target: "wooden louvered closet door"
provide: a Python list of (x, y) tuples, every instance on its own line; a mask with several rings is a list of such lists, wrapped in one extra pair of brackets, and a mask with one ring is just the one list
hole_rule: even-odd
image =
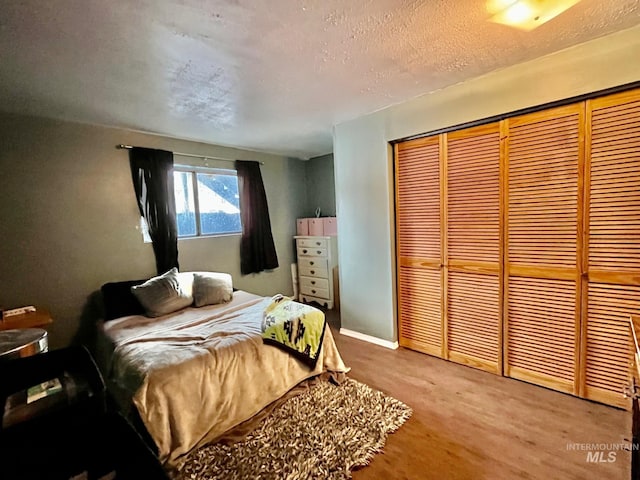
[(627, 406), (628, 402), (621, 393), (627, 384), (632, 345), (629, 328), (629, 316), (640, 314), (640, 90), (594, 99), (587, 102), (587, 165), (587, 188), (585, 198), (588, 231), (586, 235), (586, 266), (588, 282), (585, 278), (583, 338), (584, 389), (582, 395), (590, 399), (620, 406)]
[(579, 290), (581, 242), (578, 205), (582, 198), (579, 186), (579, 172), (582, 167), (583, 155), (580, 139), (583, 114), (581, 105), (573, 105), (509, 119), (503, 123), (504, 133), (507, 137), (508, 184), (507, 205), (507, 249), (505, 257), (505, 266), (507, 278), (505, 364), (505, 375), (570, 393), (578, 394), (578, 376), (580, 304)]
[(629, 315), (640, 315), (640, 89), (513, 118), (492, 124), (396, 144), (396, 212), (399, 334), (401, 345), (465, 364), (612, 405), (627, 407), (621, 391), (627, 385), (631, 346), (628, 323)]
[(401, 345), (440, 357), (444, 356), (443, 322), (442, 307), (443, 284), (441, 224), (442, 220), (441, 203), (440, 171), (441, 167), (439, 137), (433, 137), (396, 144), (396, 228), (398, 260), (398, 294), (399, 340)]
[(445, 134), (446, 158), (446, 202), (447, 247), (445, 251), (446, 323), (448, 359), (500, 374), (502, 367), (502, 335), (501, 310), (502, 298), (501, 275), (500, 196), (500, 128), (498, 123)]

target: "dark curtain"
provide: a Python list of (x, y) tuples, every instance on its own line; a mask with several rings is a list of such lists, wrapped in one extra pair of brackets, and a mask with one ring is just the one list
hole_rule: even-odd
[(173, 153), (168, 151), (134, 147), (129, 153), (132, 178), (138, 205), (141, 214), (146, 220), (155, 255), (157, 272), (161, 274), (178, 265), (176, 210), (174, 192), (173, 167)]
[(240, 254), (241, 258), (241, 274), (257, 273), (269, 269), (274, 269), (279, 266), (272, 234), (266, 195), (261, 174), (259, 162), (250, 161), (236, 161), (240, 202), (240, 212), (242, 224), (242, 233)]

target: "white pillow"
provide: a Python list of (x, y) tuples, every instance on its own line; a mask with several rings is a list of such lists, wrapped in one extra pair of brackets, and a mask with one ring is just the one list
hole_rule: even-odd
[(214, 272), (193, 272), (193, 291), (194, 305), (197, 307), (208, 305), (212, 305), (229, 302), (232, 298), (233, 292), (232, 279), (231, 274)]
[(131, 287), (131, 291), (146, 311), (146, 314), (151, 317), (158, 317), (185, 308), (193, 303), (193, 296), (192, 292), (193, 284), (193, 275), (179, 273), (175, 267), (162, 275), (151, 278), (143, 284)]

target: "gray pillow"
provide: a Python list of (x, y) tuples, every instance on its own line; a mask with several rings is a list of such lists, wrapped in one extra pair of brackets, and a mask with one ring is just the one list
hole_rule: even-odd
[(192, 288), (193, 276), (190, 274), (180, 274), (175, 267), (162, 275), (152, 278), (140, 285), (132, 286), (131, 291), (143, 307), (148, 317), (158, 317), (185, 308), (193, 303)]
[(213, 305), (227, 302), (231, 300), (233, 294), (232, 279), (231, 275), (226, 273), (208, 272), (193, 272), (193, 291), (194, 303), (196, 307), (208, 305)]

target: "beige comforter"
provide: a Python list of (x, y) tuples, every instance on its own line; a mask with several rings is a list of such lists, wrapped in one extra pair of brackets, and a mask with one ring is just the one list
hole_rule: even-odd
[(273, 346), (264, 344), (260, 335), (264, 308), (270, 303), (270, 298), (260, 297), (238, 290), (230, 303), (211, 307), (189, 308), (176, 313), (153, 319), (142, 316), (125, 317), (104, 324), (104, 332), (114, 344), (109, 377), (122, 390), (130, 393), (144, 423), (158, 447), (160, 460), (172, 464), (181, 455), (212, 440), (231, 428), (248, 419), (303, 380), (326, 371), (343, 372), (348, 371), (341, 358), (329, 328), (325, 329), (322, 351), (315, 369), (311, 369), (287, 353)]

